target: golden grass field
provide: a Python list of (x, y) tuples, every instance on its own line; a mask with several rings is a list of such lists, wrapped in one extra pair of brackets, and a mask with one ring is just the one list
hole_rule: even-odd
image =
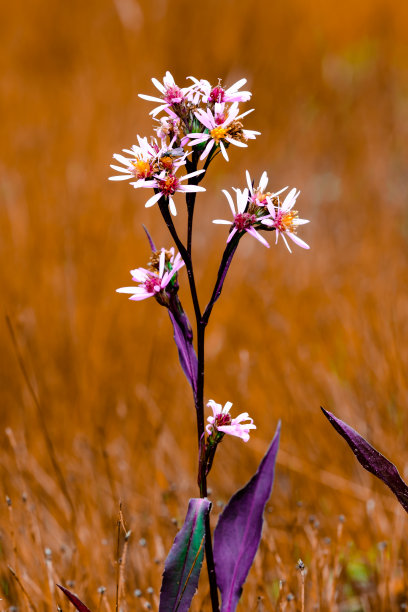
[[(245, 76), (253, 93), (246, 127), (263, 132), (246, 150), (232, 149), (228, 165), (219, 156), (204, 181), (207, 192), (198, 198), (194, 255), (201, 301), (208, 299), (228, 230), (210, 222), (229, 213), (222, 188), (243, 187), (247, 167), (256, 180), (266, 168), (273, 189), (288, 185), (300, 188), (299, 215), (312, 221), (300, 233), (312, 250), (289, 253), (281, 242), (268, 251), (252, 239), (242, 241), (208, 329), (205, 397), (249, 411), (258, 427), (247, 444), (234, 438), (224, 439), (209, 479), (214, 523), (222, 505), (254, 472), (281, 418), (282, 434), (274, 489), (268, 508), (262, 543), (244, 589), (240, 611), (301, 610), (301, 576), (295, 566), (300, 557), (305, 564), (305, 611), (401, 611), (408, 600), (407, 516), (389, 491), (363, 469), (318, 409), (320, 404), (354, 427), (404, 472), (408, 467), (407, 428), (408, 309), (407, 276), (408, 236), (408, 90), (407, 3), (376, 0), (341, 3), (299, 0), (276, 3), (113, 0), (59, 2), (32, 0), (23, 5), (19, 0), (6, 6), (1, 19), (0, 234), (2, 304), (1, 338), (0, 553), (0, 610), (68, 610), (69, 605), (54, 588), (58, 581), (77, 593), (94, 612), (115, 610), (119, 582), (119, 610), (157, 610), (163, 562), (186, 512), (188, 498), (197, 496), (195, 415), (189, 388), (179, 367), (168, 316), (154, 301), (129, 302), (114, 289), (129, 284), (129, 269), (145, 265), (150, 253), (141, 224), (146, 224), (158, 245), (172, 246), (157, 208), (144, 209), (145, 195), (123, 183), (109, 183), (111, 155), (151, 132), (150, 103), (138, 98), (138, 93), (155, 94), (150, 77), (162, 78), (169, 69), (182, 87), (188, 74), (230, 84)], [(192, 610), (210, 610), (205, 571)], [(180, 274), (181, 296), (191, 315), (185, 272)], [(179, 197), (177, 223), (183, 228), (182, 201)], [(118, 543), (119, 504), (124, 517)], [(24, 366), (33, 394), (21, 373)]]

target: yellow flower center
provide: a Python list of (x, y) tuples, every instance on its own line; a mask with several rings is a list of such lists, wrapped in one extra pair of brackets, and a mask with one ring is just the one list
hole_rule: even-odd
[(291, 211), (286, 213), (282, 216), (280, 220), (280, 224), (284, 229), (285, 230), (294, 233), (296, 232), (296, 225), (293, 224), (294, 220), (298, 218), (298, 212), (296, 211)]
[(132, 162), (132, 163), (134, 167), (134, 173), (136, 177), (137, 178), (145, 178), (149, 176), (151, 172), (150, 164), (146, 161), (141, 159), (137, 159), (136, 161)]
[(226, 129), (219, 126), (218, 126), (211, 130), (210, 134), (213, 140), (218, 144), (218, 142), (224, 138), (226, 137), (227, 131)]

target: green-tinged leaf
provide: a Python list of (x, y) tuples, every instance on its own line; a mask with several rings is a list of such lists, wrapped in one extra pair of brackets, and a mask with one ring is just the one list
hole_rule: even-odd
[(196, 591), (204, 554), (205, 532), (205, 520), (211, 508), (211, 503), (206, 499), (195, 498), (190, 500), (187, 514), (182, 528), (176, 537), (166, 561), (161, 590), (159, 612), (186, 612), (189, 608), (193, 597)]

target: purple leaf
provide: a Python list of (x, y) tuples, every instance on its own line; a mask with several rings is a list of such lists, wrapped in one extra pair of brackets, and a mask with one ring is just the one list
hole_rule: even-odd
[(146, 234), (151, 249), (154, 253), (157, 250), (154, 243), (152, 238), (149, 232), (144, 224), (142, 224), (142, 226)]
[(325, 409), (321, 408), (324, 414), (335, 429), (346, 441), (362, 466), (367, 470), (383, 481), (391, 490), (395, 495), (407, 513), (408, 511), (408, 486), (401, 478), (395, 465), (391, 462), (372, 446), (357, 432), (344, 422), (337, 418)]
[(183, 527), (177, 535), (169, 554), (166, 560), (160, 596), (159, 612), (186, 612), (190, 608), (191, 601), (196, 591), (204, 553), (205, 533), (205, 520), (211, 508), (211, 502), (207, 499), (194, 498), (189, 500), (189, 506)]
[(173, 313), (169, 308), (168, 312), (174, 329), (174, 340), (177, 346), (179, 355), (179, 360), (184, 373), (192, 388), (195, 396), (197, 388), (197, 377), (198, 363), (192, 340), (192, 334), (191, 327), (186, 314), (178, 310)]
[(79, 612), (90, 612), (89, 608), (79, 600), (79, 598), (67, 589), (61, 585), (57, 585)]
[(280, 426), (279, 422), (273, 439), (256, 473), (249, 482), (232, 497), (219, 518), (214, 534), (214, 556), (217, 582), (222, 598), (221, 612), (234, 612), (242, 592), (243, 586), (251, 566), (260, 542), (263, 520), (263, 512), (271, 493), (273, 483), (275, 462), (279, 444)]

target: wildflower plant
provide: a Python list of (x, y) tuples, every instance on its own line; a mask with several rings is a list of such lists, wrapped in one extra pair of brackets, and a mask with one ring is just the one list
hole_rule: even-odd
[[(207, 479), (215, 458), (217, 447), (228, 436), (247, 442), (257, 428), (247, 411), (234, 410), (232, 402), (205, 401), (204, 377), (205, 367), (205, 333), (214, 306), (221, 294), (226, 276), (240, 242), (249, 234), (267, 248), (271, 247), (265, 237), (274, 230), (277, 238), (281, 235), (288, 248), (287, 236), (301, 248), (310, 248), (297, 235), (298, 226), (305, 223), (294, 209), (300, 192), (292, 189), (281, 202), (281, 195), (287, 188), (267, 191), (268, 177), (264, 171), (257, 185), (246, 172), (245, 184), (231, 192), (223, 190), (232, 213), (230, 219), (216, 219), (213, 223), (229, 225), (212, 292), (205, 307), (199, 302), (192, 251), (194, 214), (197, 194), (205, 190), (200, 183), (205, 179), (210, 166), (219, 154), (228, 163), (230, 150), (245, 148), (260, 132), (243, 127), (250, 110), (241, 113), (240, 105), (251, 99), (251, 92), (242, 90), (245, 78), (226, 88), (220, 80), (216, 85), (190, 76), (187, 87), (179, 87), (168, 71), (162, 81), (151, 79), (159, 95), (140, 95), (143, 99), (157, 104), (149, 113), (153, 116), (155, 136), (150, 139), (138, 136), (135, 145), (114, 156), (112, 181), (128, 180), (134, 189), (150, 188), (153, 192), (145, 203), (146, 208), (156, 204), (175, 246), (156, 246), (146, 229), (152, 255), (147, 265), (130, 270), (134, 285), (116, 290), (130, 295), (129, 299), (137, 301), (152, 298), (167, 309), (172, 324), (181, 367), (191, 387), (197, 423), (198, 471), (197, 478), (199, 497), (190, 500), (184, 525), (178, 534), (165, 564), (159, 611), (188, 610), (196, 589), (205, 551), (212, 611), (220, 610), (218, 589), (221, 595), (221, 610), (231, 612), (236, 609), (246, 579), (260, 542), (264, 509), (272, 489), (275, 461), (279, 443), (280, 425), (257, 471), (250, 481), (232, 497), (220, 516), (212, 538), (210, 526), (211, 503), (207, 498)], [(194, 330), (179, 298), (178, 290), (185, 268), (194, 311)], [(186, 242), (182, 240), (174, 221), (178, 209), (182, 204), (183, 193), (187, 212)]]

